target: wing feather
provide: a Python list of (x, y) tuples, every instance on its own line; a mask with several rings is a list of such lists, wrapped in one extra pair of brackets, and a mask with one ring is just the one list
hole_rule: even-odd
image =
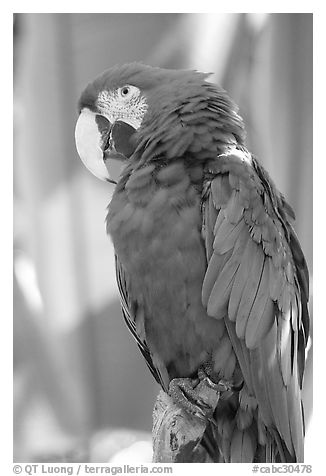
[(284, 385), (288, 386), (291, 376), (292, 369), (291, 360), (291, 349), (292, 345), (291, 332), (292, 332), (290, 319), (286, 320), (280, 319), (278, 323), (278, 358), (281, 364), (281, 371)]
[(239, 308), (240, 303), (247, 281), (248, 273), (252, 260), (250, 250), (252, 246), (251, 240), (248, 240), (243, 250), (243, 254), (240, 265), (235, 278), (230, 295), (228, 311), (228, 316), (231, 321), (235, 321), (237, 316), (237, 312)]
[[(212, 197), (210, 194), (208, 198), (207, 209), (208, 223), (213, 223), (217, 224), (217, 219), (220, 212), (215, 208)], [(214, 234), (210, 233), (206, 233), (205, 236), (205, 240), (206, 254), (207, 258), (211, 256), (213, 251)]]
[(229, 259), (232, 254), (232, 249), (230, 251), (222, 255), (220, 255), (213, 253), (210, 259), (208, 267), (205, 276), (202, 289), (202, 300), (205, 306), (207, 306), (212, 290), (217, 278), (222, 270), (224, 265)]
[(249, 316), (247, 325), (246, 330), (246, 344), (249, 349), (252, 349), (261, 344), (262, 339), (268, 332), (272, 326), (275, 320), (275, 306), (273, 302), (268, 295), (261, 303), (261, 307), (254, 305), (252, 310)]
[(151, 354), (145, 340), (140, 337), (139, 332), (136, 327), (136, 322), (135, 322), (137, 311), (137, 302), (132, 302), (128, 292), (128, 287), (127, 276), (122, 267), (116, 254), (115, 256), (116, 275), (120, 296), (120, 300), (124, 319), (127, 326), (134, 338), (145, 360), (148, 367), (158, 384), (162, 386), (162, 388), (167, 389), (166, 383), (160, 373), (157, 367), (154, 365)]
[(262, 360), (264, 367), (264, 378), (267, 383), (268, 397), (272, 410), (273, 417), (277, 427), (290, 452), (292, 452), (292, 441), (290, 431), (290, 426), (288, 405), (286, 393), (286, 388), (283, 383), (276, 354), (277, 348), (277, 326), (275, 322), (270, 331), (264, 340), (261, 347), (262, 355)]
[[(214, 227), (214, 234), (215, 236), (219, 233), (218, 232), (224, 221), (226, 221), (225, 216), (223, 213), (219, 213), (216, 221)], [(218, 207), (217, 210), (219, 210)], [(212, 200), (213, 202), (213, 199)]]
[(220, 318), (224, 317), (224, 313), (226, 309), (228, 303), (228, 299), (230, 295), (232, 284), (235, 275), (239, 267), (239, 262), (230, 260), (224, 267), (214, 284), (213, 288), (210, 294), (207, 304), (207, 311), (208, 315), (213, 317)]
[(251, 241), (251, 248), (246, 252), (250, 252), (251, 265), (247, 271), (247, 275), (245, 287), (242, 295), (236, 320), (236, 330), (239, 338), (244, 338), (248, 317), (255, 300), (259, 287), (264, 267), (265, 256), (261, 249), (255, 242)]
[(251, 462), (253, 461), (256, 449), (256, 441), (252, 434), (250, 430), (240, 430), (236, 428), (232, 436), (231, 445), (231, 450), (230, 459), (231, 463)]
[[(209, 315), (218, 319), (223, 318), (244, 379), (248, 389), (258, 402), (258, 426), (266, 429), (266, 439), (261, 439), (270, 445), (266, 451), (277, 451), (282, 461), (303, 461), (303, 422), (300, 391), (304, 366), (304, 352), (309, 330), (309, 318), (307, 308), (309, 285), (307, 266), (299, 243), (290, 222), (293, 213), (266, 173), (253, 157), (242, 148), (233, 153), (221, 154), (214, 163), (209, 165), (209, 178), (212, 184), (208, 188), (208, 201), (215, 206), (216, 214), (205, 211), (205, 240), (211, 247), (206, 252), (208, 263), (203, 285), (203, 301)], [(241, 460), (243, 451), (251, 455), (250, 435), (238, 429), (231, 445), (231, 461)]]
[[(226, 308), (232, 287), (232, 283), (240, 265), (243, 249), (249, 239), (248, 234), (244, 233), (241, 236), (238, 232), (238, 239), (236, 243), (233, 247), (231, 256), (223, 264), (215, 281), (214, 285), (207, 303), (207, 311), (209, 315), (217, 317), (217, 316), (222, 317)], [(214, 248), (214, 254), (218, 254), (215, 250), (215, 245)], [(241, 227), (243, 230), (244, 221)]]
[(269, 258), (265, 257), (262, 274), (255, 300), (249, 314), (245, 335), (245, 341), (248, 348), (251, 349), (259, 345), (262, 339), (270, 329), (273, 324), (275, 319), (274, 308), (274, 304), (269, 293), (269, 275), (268, 262)]
[(235, 190), (233, 190), (233, 192), (225, 210), (225, 213), (227, 218), (229, 222), (234, 224), (238, 223), (241, 218), (242, 218), (244, 210), (244, 206), (241, 195), (240, 195), (239, 191)]
[(213, 198), (216, 208), (220, 208), (224, 206), (228, 203), (232, 190), (229, 181), (228, 175), (226, 174), (224, 175), (222, 174), (217, 177), (217, 180), (213, 183), (212, 184)]
[(237, 356), (240, 368), (244, 379), (249, 390), (249, 391), (253, 393), (253, 385), (251, 375), (251, 368), (250, 357), (249, 352), (245, 345), (244, 341), (238, 338), (236, 334), (235, 328), (235, 324), (226, 318), (225, 323), (231, 342)]
[[(227, 216), (223, 223), (219, 229), (219, 232), (215, 236), (214, 242), (213, 244), (214, 252), (222, 254), (234, 248), (235, 244), (239, 237), (243, 232), (246, 225), (244, 221), (245, 220), (241, 220), (236, 224), (229, 222)], [(220, 213), (223, 214), (222, 210)]]

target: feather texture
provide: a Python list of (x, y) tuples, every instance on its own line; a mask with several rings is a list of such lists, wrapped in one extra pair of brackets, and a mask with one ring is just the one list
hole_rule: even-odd
[(249, 430), (245, 430), (235, 429), (235, 430), (232, 436), (231, 447), (231, 453), (230, 462), (233, 463), (249, 462), (253, 462), (254, 457), (256, 448), (256, 442), (254, 437)]
[[(248, 412), (239, 409), (237, 415), (237, 426), (231, 441), (230, 461), (249, 461), (256, 449), (255, 443), (265, 446), (265, 459), (272, 461), (301, 461), (303, 452), (303, 422), (300, 407), (300, 381), (298, 370), (302, 371), (302, 354), (298, 336), (299, 328), (305, 330), (300, 318), (298, 302), (307, 301), (307, 272), (302, 252), (291, 226), (287, 220), (287, 207), (279, 210), (283, 203), (265, 172), (255, 160), (239, 153), (221, 155), (214, 166), (215, 177), (212, 181), (209, 198), (220, 211), (215, 223), (205, 214), (205, 234), (213, 233), (214, 239), (203, 287), (208, 275), (210, 285), (205, 288), (208, 314), (218, 319), (223, 315), (230, 340), (246, 383), (254, 396), (259, 409), (258, 415), (250, 417)], [(258, 428), (259, 441), (248, 431), (252, 418), (256, 418)], [(224, 251), (224, 262), (217, 268), (215, 263)], [(228, 175), (230, 184), (225, 186)], [(296, 278), (303, 283), (297, 285)], [(221, 353), (225, 356), (222, 345)]]
[[(139, 126), (132, 136), (133, 150), (114, 192), (107, 216), (107, 229), (115, 247), (117, 278), (124, 318), (157, 382), (167, 391), (171, 378), (195, 377), (201, 365), (209, 363), (214, 370), (216, 379), (226, 379), (230, 388), (221, 397), (215, 413), (217, 429), (208, 428), (206, 436), (216, 437), (213, 443), (226, 462), (281, 461), (286, 462), (303, 461), (303, 419), (301, 409), (301, 390), (304, 367), (305, 349), (309, 333), (309, 318), (307, 305), (309, 294), (309, 276), (303, 253), (291, 224), (294, 214), (266, 172), (244, 146), (245, 129), (237, 108), (222, 89), (208, 82), (206, 74), (192, 71), (166, 70), (133, 63), (114, 67), (104, 73), (85, 89), (79, 102), (79, 109), (121, 120), (136, 120)], [(123, 85), (132, 85), (139, 94), (132, 103), (121, 103), (119, 92)]]

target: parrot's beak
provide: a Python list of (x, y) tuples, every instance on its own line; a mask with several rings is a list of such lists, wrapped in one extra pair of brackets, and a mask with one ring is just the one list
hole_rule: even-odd
[(97, 114), (85, 107), (81, 112), (76, 124), (75, 133), (76, 148), (81, 159), (85, 166), (98, 178), (105, 181), (116, 183), (125, 165), (126, 156), (116, 151), (112, 135), (114, 128), (110, 121), (102, 115)]

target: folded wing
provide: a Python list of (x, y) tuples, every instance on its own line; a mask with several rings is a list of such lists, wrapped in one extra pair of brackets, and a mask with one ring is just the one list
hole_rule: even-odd
[(306, 263), (296, 235), (290, 223), (293, 213), (264, 170), (245, 150), (237, 150), (232, 153), (222, 155), (208, 167), (208, 186), (204, 210), (204, 233), (208, 265), (202, 290), (202, 299), (209, 315), (218, 319), (224, 319), (249, 392), (257, 399), (260, 421), (279, 442), (279, 452), (289, 454), (295, 461), (303, 461), (303, 441), (304, 429), (301, 399), (301, 392), (305, 358), (305, 351), (309, 330), (309, 321), (307, 308), (308, 294), (308, 273)]

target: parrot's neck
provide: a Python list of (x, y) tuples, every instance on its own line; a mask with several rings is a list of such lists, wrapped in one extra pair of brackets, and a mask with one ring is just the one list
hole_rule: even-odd
[(192, 101), (175, 106), (173, 110), (167, 110), (159, 115), (150, 116), (138, 132), (136, 136), (138, 144), (135, 151), (134, 158), (135, 164), (142, 165), (154, 160), (165, 160), (170, 162), (182, 158), (190, 162), (206, 161), (237, 146), (244, 144), (245, 132), (242, 119), (238, 114), (236, 106), (225, 96), (219, 97), (215, 91), (214, 95), (192, 98)]

